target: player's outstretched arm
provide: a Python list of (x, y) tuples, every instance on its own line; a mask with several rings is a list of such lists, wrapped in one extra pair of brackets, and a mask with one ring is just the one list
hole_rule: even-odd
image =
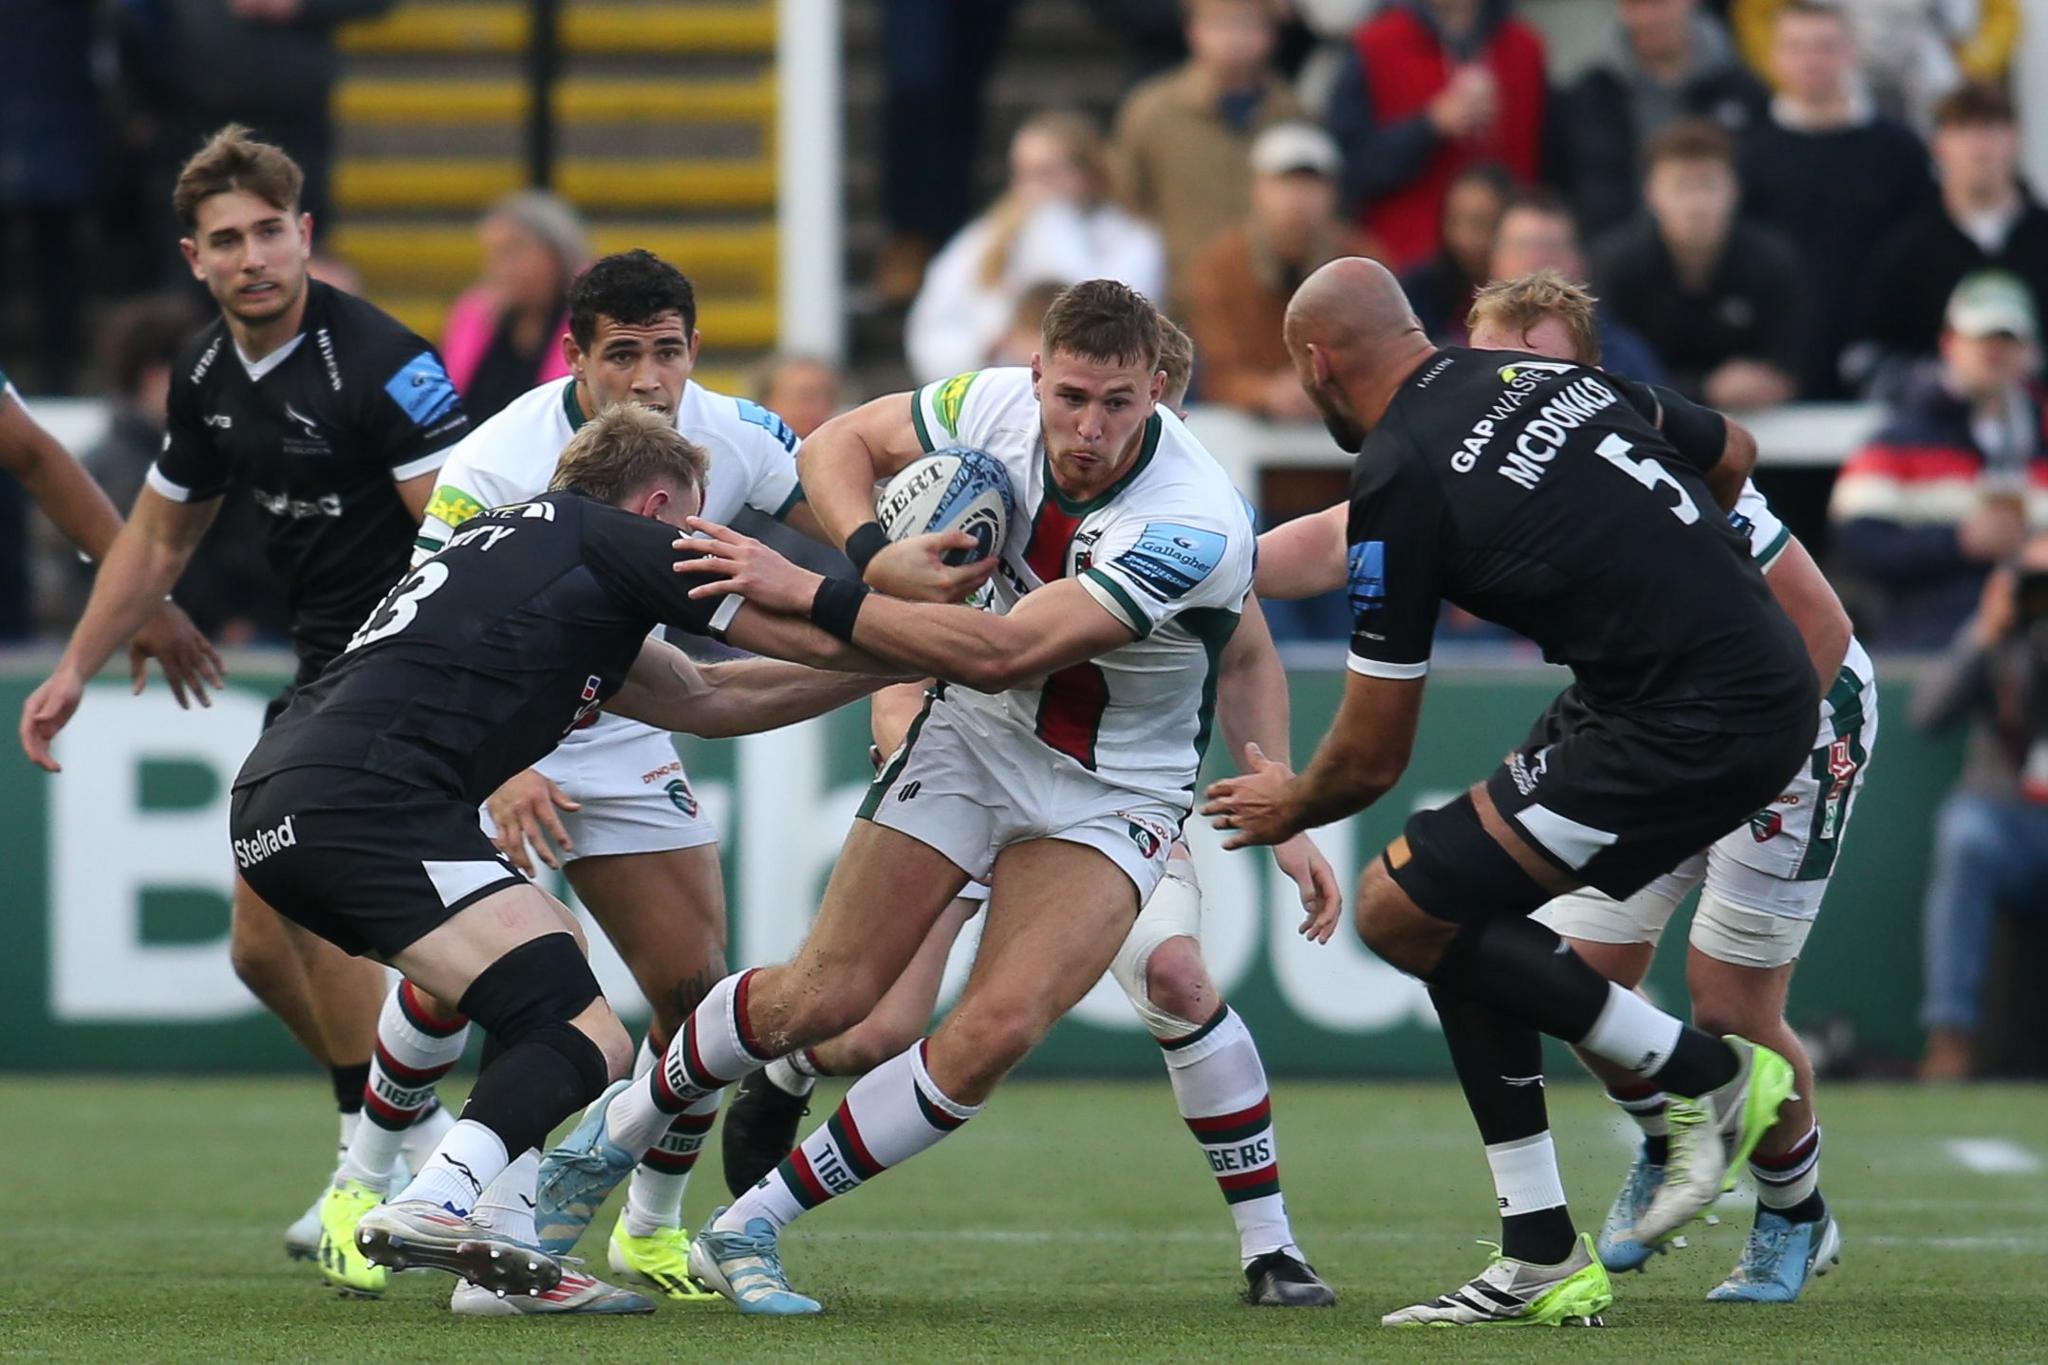
[(1819, 688), (1825, 695), (1843, 664), (1853, 633), (1853, 625), (1840, 599), (1797, 537), (1791, 539), (1766, 571), (1766, 583), (1779, 604), (1799, 632), (1809, 654)]
[(957, 532), (915, 536), (880, 547), (847, 543), (855, 532), (867, 526), (866, 541), (880, 534), (874, 523), (874, 486), (925, 454), (913, 417), (916, 392), (904, 392), (880, 397), (826, 422), (803, 441), (797, 459), (805, 499), (828, 543), (846, 550), (862, 568), (863, 581), (881, 591), (916, 601), (961, 602), (984, 582), (993, 566), (987, 563), (947, 566), (941, 559), (946, 550), (972, 547), (971, 539)]
[(174, 502), (145, 485), (128, 523), (121, 529), (99, 571), (85, 612), (50, 678), (25, 701), (19, 732), (26, 754), (40, 766), (54, 772), (60, 769), (50, 755), (50, 742), (76, 710), (86, 682), (162, 603), (182, 572), (217, 511), (218, 499), (194, 503)]
[[(1290, 762), (1290, 702), (1286, 675), (1256, 594), (1248, 595), (1238, 626), (1222, 654), (1217, 694), (1217, 716), (1229, 753), (1244, 756), (1247, 769), (1256, 757), (1269, 757), (1284, 765)], [(1332, 867), (1304, 833), (1275, 846), (1275, 861), (1297, 886), (1306, 917), (1298, 931), (1315, 942), (1328, 942), (1342, 911), (1342, 896)]]
[[(64, 535), (90, 561), (103, 564), (123, 525), (119, 512), (87, 471), (17, 402), (0, 393), (0, 465), (17, 480)], [(146, 659), (158, 658), (177, 703), (211, 705), (205, 687), (222, 685), (222, 664), (217, 652), (181, 609), (167, 600), (159, 603), (135, 633), (130, 648), (133, 688), (139, 694), (146, 680)]]
[(812, 718), (867, 695), (895, 681), (895, 675), (834, 671), (763, 658), (701, 665), (671, 645), (650, 639), (644, 643), (623, 687), (607, 701), (603, 709), (667, 730), (716, 739), (767, 731)]
[(1252, 755), (1246, 775), (1210, 784), (1201, 814), (1213, 817), (1215, 828), (1238, 831), (1225, 848), (1278, 843), (1303, 830), (1326, 824), (1364, 809), (1394, 787), (1407, 767), (1418, 722), (1425, 679), (1387, 679), (1351, 672), (1339, 711), (1306, 771), (1296, 776), (1284, 764)]
[(1269, 600), (1296, 600), (1343, 588), (1347, 577), (1347, 535), (1348, 505), (1340, 503), (1319, 513), (1298, 517), (1261, 534), (1255, 588), (1259, 595)]

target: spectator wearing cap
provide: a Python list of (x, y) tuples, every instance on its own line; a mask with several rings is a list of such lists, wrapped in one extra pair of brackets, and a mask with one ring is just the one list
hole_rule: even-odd
[(1806, 317), (1801, 270), (1793, 245), (1772, 229), (1739, 220), (1734, 143), (1726, 131), (1706, 121), (1675, 123), (1651, 140), (1647, 149), (1646, 212), (1596, 243), (1592, 256), (1594, 287), (1619, 319), (1640, 332), (1663, 362), (1675, 387), (1687, 396), (1725, 410), (1755, 410), (1793, 397)]
[[(1584, 286), (1588, 272), (1569, 205), (1555, 190), (1539, 187), (1516, 192), (1501, 214), (1489, 257), (1488, 280), (1518, 279), (1545, 269), (1557, 271), (1568, 283)], [(1668, 383), (1668, 375), (1649, 343), (1631, 327), (1615, 319), (1611, 308), (1596, 303), (1595, 323), (1597, 347), (1602, 367), (1622, 377), (1655, 384)]]
[(1645, 140), (1681, 118), (1707, 118), (1736, 133), (1762, 116), (1769, 97), (1766, 89), (1741, 61), (1725, 27), (1694, 0), (1619, 0), (1611, 52), (1586, 70), (1560, 99), (1561, 140), (1579, 225), (1594, 236), (1628, 219), (1641, 203), (1641, 152)]
[(1741, 173), (1744, 215), (1787, 236), (1798, 248), (1810, 306), (1805, 348), (1798, 369), (1801, 395), (1810, 399), (1840, 398), (1849, 392), (1841, 364), (1870, 264), (1885, 235), (1933, 196), (1925, 149), (1907, 126), (1878, 112), (1858, 81), (1856, 44), (1847, 19), (1837, 7), (1814, 0), (1794, 0), (1781, 9), (1775, 22), (1773, 56), (1778, 92), (1765, 118), (1742, 135)]
[(1272, 0), (1185, 0), (1184, 31), (1190, 56), (1183, 65), (1136, 86), (1119, 109), (1111, 149), (1111, 166), (1119, 199), (1131, 213), (1154, 222), (1165, 240), (1170, 283), (1167, 299), (1156, 300), (1176, 313), (1188, 307), (1193, 258), (1211, 239), (1241, 220), (1248, 206), (1249, 180), (1246, 159), (1252, 141), (1265, 127), (1301, 116), (1293, 95), (1273, 63), (1280, 9)]
[(2048, 301), (2048, 215), (2018, 176), (2019, 134), (2012, 100), (1994, 85), (1967, 85), (1946, 96), (1936, 111), (1932, 151), (1940, 195), (1896, 226), (1873, 258), (1859, 303), (1850, 368), (1866, 386), (1934, 354), (1948, 299), (1963, 277), (1989, 269), (2007, 271), (2027, 285), (2037, 316)]
[(1345, 154), (1344, 201), (1361, 225), (1382, 242), (1396, 270), (1417, 266), (1433, 252), (1446, 197), (1459, 171), (1475, 163), (1496, 162), (1518, 183), (1534, 183), (1541, 168), (1546, 110), (1545, 52), (1536, 30), (1512, 16), (1509, 0), (1391, 0), (1358, 27), (1333, 87), (1325, 120)]
[(1337, 180), (1341, 167), (1339, 151), (1330, 136), (1312, 124), (1294, 121), (1269, 128), (1253, 143), (1250, 156), (1250, 217), (1212, 242), (1195, 261), (1192, 284), (1193, 304), (1187, 319), (1201, 363), (1202, 396), (1278, 420), (1313, 420), (1316, 413), (1300, 386), (1281, 335), (1288, 300), (1306, 276), (1337, 256), (1374, 254), (1373, 243), (1337, 217)]
[(484, 263), (484, 280), (455, 300), (446, 323), (441, 349), (450, 376), (475, 422), (489, 417), (538, 384), (568, 375), (560, 341), (567, 331), (567, 297), (570, 284), (590, 256), (582, 222), (567, 202), (543, 190), (522, 190), (498, 200), (478, 225)]
[(1489, 280), (1489, 256), (1501, 214), (1515, 187), (1511, 175), (1493, 163), (1476, 163), (1461, 170), (1453, 179), (1443, 200), (1438, 249), (1428, 260), (1400, 273), (1399, 280), (1426, 334), (1440, 345), (1463, 345), (1465, 338), (1465, 320), (1476, 291)]
[(1867, 641), (1890, 648), (1933, 649), (1945, 645), (1977, 604), (1987, 572), (2018, 550), (2028, 532), (2048, 530), (2048, 455), (2043, 452), (2043, 410), (2031, 377), (2036, 366), (2037, 314), (2025, 286), (2009, 275), (1989, 271), (1964, 279), (1948, 304), (1938, 367), (1908, 388), (1874, 437), (1845, 464), (1834, 488), (1830, 511), (1839, 566), (1857, 581), (1850, 595)]

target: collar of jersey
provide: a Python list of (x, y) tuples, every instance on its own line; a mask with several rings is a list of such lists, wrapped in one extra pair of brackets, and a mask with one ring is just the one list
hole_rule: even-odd
[(562, 400), (565, 413), (572, 432), (576, 431), (587, 422), (588, 418), (582, 411), (576, 396), (577, 381), (573, 376), (565, 379)]
[(1156, 412), (1148, 419), (1144, 428), (1140, 453), (1128, 470), (1106, 489), (1092, 498), (1084, 500), (1071, 499), (1057, 485), (1048, 455), (1042, 450), (1043, 477), (1047, 492), (1063, 512), (1073, 515), (1084, 515), (1106, 504), (1124, 490), (1147, 466), (1156, 453), (1163, 429), (1162, 419)]

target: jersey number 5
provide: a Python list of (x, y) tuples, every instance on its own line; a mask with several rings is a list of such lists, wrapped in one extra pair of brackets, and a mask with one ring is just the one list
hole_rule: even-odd
[(1700, 516), (1698, 508), (1683, 486), (1670, 471), (1652, 459), (1631, 458), (1632, 443), (1617, 432), (1605, 437), (1597, 448), (1597, 453), (1642, 485), (1653, 491), (1660, 485), (1667, 485), (1678, 494), (1678, 504), (1667, 508), (1681, 523), (1689, 525), (1698, 521)]
[(370, 615), (343, 651), (348, 652), (399, 633), (408, 627), (417, 615), (419, 603), (441, 588), (449, 577), (449, 567), (436, 559), (421, 564), (416, 571), (397, 586)]

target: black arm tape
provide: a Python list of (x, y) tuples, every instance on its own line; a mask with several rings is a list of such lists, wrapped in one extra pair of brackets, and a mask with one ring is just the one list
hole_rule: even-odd
[(847, 536), (844, 546), (844, 553), (854, 566), (858, 575), (864, 576), (869, 562), (883, 549), (891, 543), (890, 538), (882, 526), (876, 521), (870, 521), (858, 527)]
[(826, 578), (821, 583), (810, 606), (809, 619), (816, 625), (849, 645), (853, 643), (853, 633), (861, 607), (872, 590), (863, 584), (844, 579)]
[(603, 993), (574, 937), (566, 931), (536, 937), (506, 953), (477, 976), (458, 1003), (461, 1011), (496, 1037), (501, 1046), (510, 1050), (535, 1031), (550, 1025), (567, 1025)]

